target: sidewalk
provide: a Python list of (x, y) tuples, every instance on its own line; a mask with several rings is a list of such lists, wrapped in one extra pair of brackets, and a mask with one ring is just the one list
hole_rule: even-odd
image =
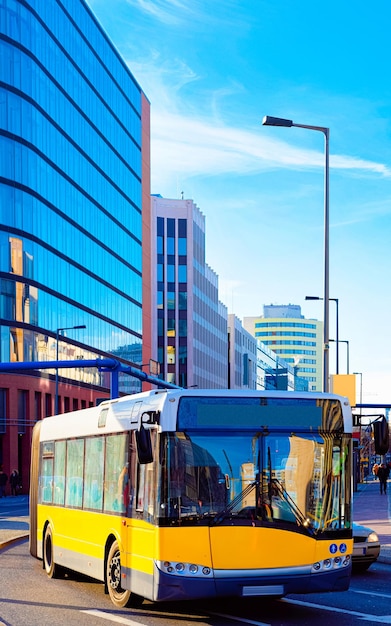
[(370, 477), (367, 482), (358, 484), (358, 489), (353, 496), (353, 517), (354, 521), (362, 525), (370, 527), (378, 534), (381, 546), (379, 562), (391, 564), (391, 480), (388, 481), (388, 488), (387, 495), (381, 495), (380, 490), (379, 481)]
[[(24, 495), (21, 495), (16, 497), (8, 496), (0, 499), (0, 550), (10, 544), (18, 540), (24, 539), (29, 537), (29, 519), (28, 515), (15, 515), (15, 504), (23, 503), (22, 507), (27, 514), (28, 510), (28, 496)], [(17, 506), (18, 512), (21, 510), (21, 506)]]
[(14, 542), (18, 540), (24, 539), (29, 537), (29, 517), (16, 517), (14, 518), (8, 518), (6, 519), (0, 518), (0, 550), (5, 547), (9, 544)]
[[(355, 522), (371, 528), (378, 534), (381, 545), (380, 555), (378, 561), (381, 562), (391, 564), (391, 480), (388, 481), (388, 491), (387, 495), (380, 495), (379, 482), (371, 477), (367, 482), (358, 484), (357, 489), (353, 495), (353, 518)], [(1, 507), (0, 506), (0, 549), (14, 541), (29, 537), (29, 520), (28, 516), (12, 517), (1, 516)]]

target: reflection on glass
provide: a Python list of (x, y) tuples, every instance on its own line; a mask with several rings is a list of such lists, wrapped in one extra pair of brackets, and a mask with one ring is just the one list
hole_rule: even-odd
[(343, 437), (309, 433), (294, 435), (290, 433), (266, 434), (260, 432), (246, 433), (236, 431), (231, 433), (180, 433), (163, 435), (161, 450), (161, 487), (159, 509), (159, 517), (173, 520), (186, 518), (188, 523), (223, 523), (246, 524), (251, 523), (280, 525), (312, 534), (322, 531), (332, 532), (350, 527), (351, 521), (343, 503), (349, 500), (350, 467), (347, 461), (349, 441)]

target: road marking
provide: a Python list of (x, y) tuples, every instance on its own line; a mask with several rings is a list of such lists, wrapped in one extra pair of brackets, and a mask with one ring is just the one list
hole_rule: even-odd
[(242, 623), (250, 624), (253, 626), (271, 626), (271, 624), (247, 619), (239, 616), (235, 616), (227, 614), (224, 614), (216, 612), (209, 612), (208, 610), (208, 614), (211, 615), (221, 617)]
[(370, 591), (357, 590), (353, 588), (352, 589), (350, 586), (349, 591), (354, 591), (352, 592), (356, 593), (373, 596), (377, 596), (383, 598), (391, 598), (391, 594), (379, 593), (374, 592)]
[(391, 615), (381, 615), (377, 616), (372, 614), (362, 613), (341, 608), (322, 605), (319, 604), (283, 598), (279, 601), (285, 603), (294, 604), (300, 606), (334, 612), (346, 614), (362, 619), (366, 621), (377, 622), (385, 624), (391, 624)]
[(114, 615), (103, 611), (95, 610), (84, 610), (80, 612), (87, 614), (120, 624), (123, 624), (127, 626), (142, 626), (142, 622), (136, 622), (130, 619), (123, 617)]
[[(99, 617), (113, 622), (130, 626), (142, 626), (142, 622), (136, 622), (130, 619), (104, 612), (104, 611), (94, 610), (84, 610), (80, 612), (91, 615), (95, 617)], [(270, 623), (266, 623), (247, 619), (237, 616), (207, 611), (208, 615), (212, 615), (225, 618), (242, 623), (249, 624), (253, 626), (271, 626)]]

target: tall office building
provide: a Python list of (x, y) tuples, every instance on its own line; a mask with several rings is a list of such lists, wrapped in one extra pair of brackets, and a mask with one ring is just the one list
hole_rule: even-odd
[(178, 200), (152, 196), (152, 281), (152, 320), (153, 336), (157, 337), (155, 353), (160, 366), (160, 376), (169, 382), (185, 387), (214, 388), (228, 388), (228, 359), (227, 308), (218, 299), (218, 276), (205, 262), (205, 217), (192, 200)]
[(266, 305), (263, 309), (263, 316), (255, 317), (245, 317), (242, 324), (246, 329), (286, 362), (294, 367), (295, 375), (307, 380), (309, 391), (322, 391), (322, 369), (323, 323), (314, 319), (306, 319), (301, 314), (301, 306), (288, 304), (290, 305)]
[[(139, 366), (151, 356), (150, 315), (145, 315), (143, 328), (142, 299), (149, 300), (149, 281), (143, 275), (143, 253), (147, 274), (150, 248), (149, 102), (84, 0), (1, 0), (0, 29), (0, 361), (8, 362), (63, 360), (113, 356), (127, 364)], [(59, 369), (58, 395), (55, 390), (55, 371), (34, 370), (30, 376), (12, 373), (0, 376), (0, 460), (6, 470), (17, 466), (23, 473), (22, 458), (28, 459), (30, 429), (35, 420), (53, 413), (57, 398), (59, 413), (93, 404), (98, 396), (108, 392), (108, 383), (96, 369)], [(138, 380), (123, 376), (125, 391), (139, 390)], [(147, 236), (142, 249), (143, 229)]]

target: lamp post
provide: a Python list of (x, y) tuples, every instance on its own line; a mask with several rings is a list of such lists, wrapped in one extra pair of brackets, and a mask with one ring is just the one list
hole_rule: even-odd
[[(75, 325), (77, 326), (57, 328), (56, 333), (56, 358), (57, 364), (59, 359), (59, 341), (60, 333), (66, 330), (81, 329), (85, 329), (87, 325)], [(58, 388), (59, 384), (58, 369), (58, 363), (56, 367), (55, 390), (55, 413), (57, 416), (58, 412), (59, 397)]]
[[(356, 376), (360, 376), (360, 404), (362, 404), (363, 395), (362, 394), (363, 391), (362, 386), (362, 373), (360, 372), (354, 372), (352, 373)], [(362, 411), (362, 410), (361, 406), (360, 409), (360, 415)]]
[[(339, 299), (337, 298), (329, 298), (330, 301), (334, 301), (336, 304), (336, 360), (336, 373), (338, 376), (339, 372)], [(323, 298), (315, 296), (305, 296), (305, 300), (323, 300)]]
[(262, 124), (268, 126), (297, 127), (322, 132), (325, 138), (325, 164), (324, 187), (324, 298), (324, 328), (323, 351), (323, 392), (329, 392), (329, 128), (317, 126), (300, 124), (295, 123), (291, 120), (268, 116), (264, 116)]
[[(349, 374), (349, 341), (347, 340), (338, 340), (338, 343), (346, 343), (347, 347), (347, 374)], [(328, 340), (331, 342), (337, 342), (337, 340), (331, 339)]]
[[(360, 406), (360, 412), (359, 435), (359, 479), (362, 483), (364, 476), (364, 460), (365, 454), (363, 438), (362, 431), (362, 407)], [(362, 390), (362, 372), (352, 372), (356, 376), (360, 376), (360, 405), (362, 404), (363, 397)]]

